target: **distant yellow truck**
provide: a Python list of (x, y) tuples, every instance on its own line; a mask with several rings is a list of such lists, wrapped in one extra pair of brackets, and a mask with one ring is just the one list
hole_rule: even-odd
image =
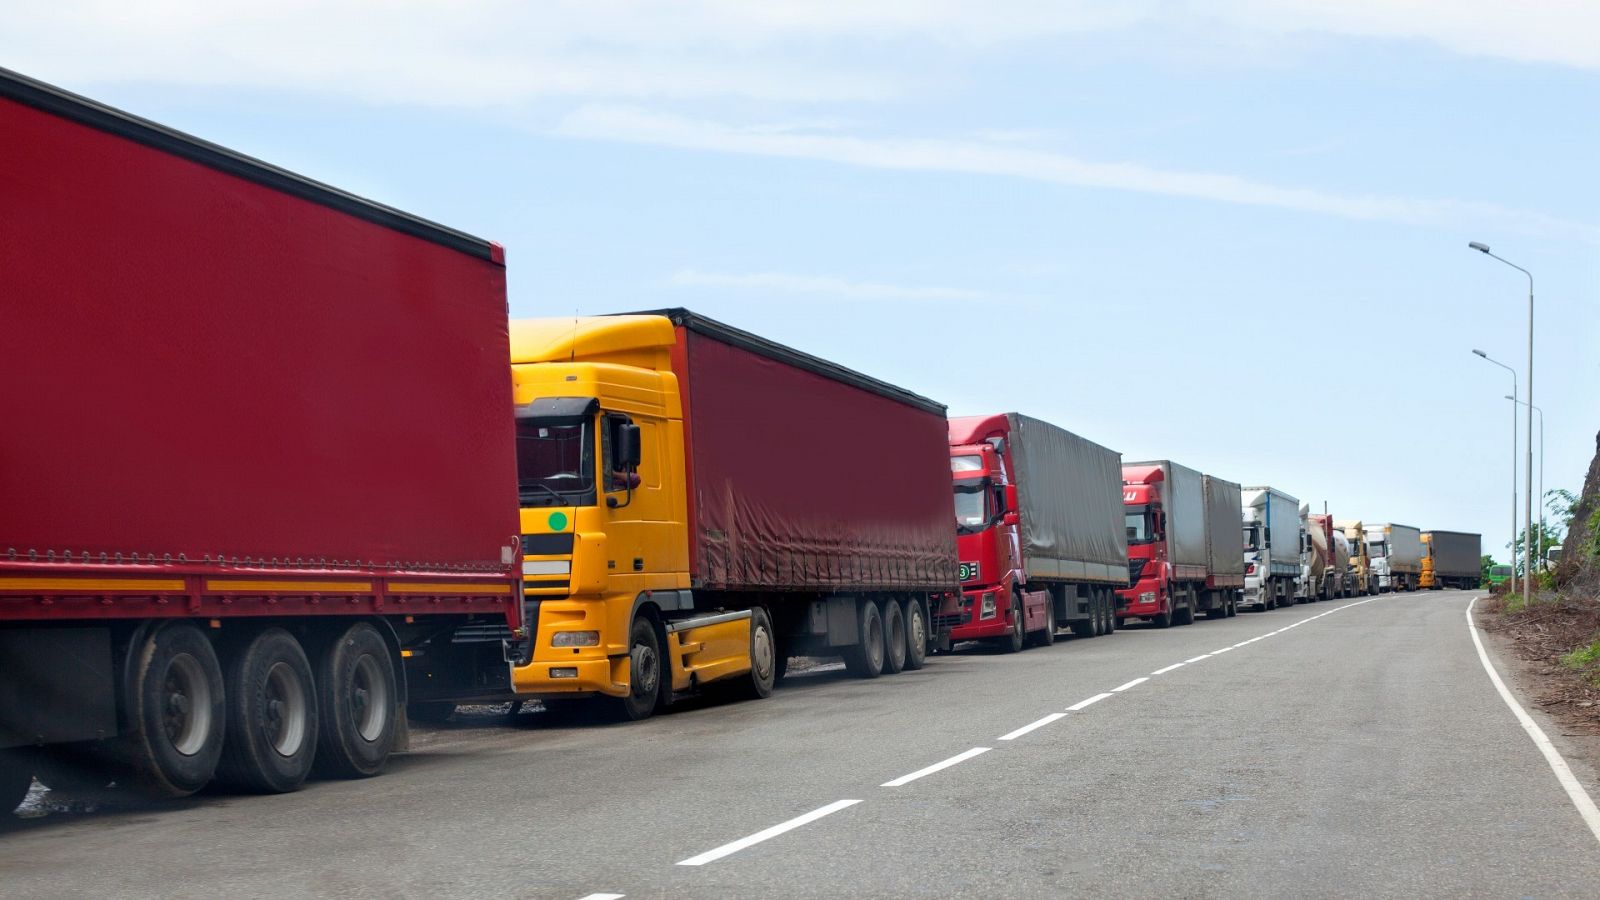
[(1340, 520), (1334, 524), (1345, 536), (1349, 543), (1350, 548), (1348, 582), (1352, 587), (1352, 594), (1373, 595), (1379, 594), (1379, 584), (1378, 577), (1373, 568), (1364, 525), (1360, 520)]
[(1470, 589), (1480, 586), (1482, 581), (1481, 538), (1479, 534), (1442, 531), (1426, 531), (1421, 534), (1423, 550), (1419, 588), (1437, 590), (1447, 588)]

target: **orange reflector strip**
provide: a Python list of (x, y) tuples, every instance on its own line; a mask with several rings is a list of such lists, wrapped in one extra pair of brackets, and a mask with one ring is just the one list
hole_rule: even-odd
[(448, 583), (392, 583), (386, 584), (386, 589), (391, 593), (433, 594), (443, 595), (481, 594), (508, 595), (512, 592), (509, 585), (454, 584)]
[(184, 591), (185, 585), (181, 579), (137, 579), (133, 578), (115, 579), (64, 578), (52, 577), (12, 577), (0, 579), (0, 590), (8, 591), (45, 590), (58, 590), (94, 592), (115, 591)]
[(332, 593), (372, 593), (372, 583), (366, 582), (271, 580), (208, 579), (205, 584), (207, 590), (226, 591), (302, 591)]

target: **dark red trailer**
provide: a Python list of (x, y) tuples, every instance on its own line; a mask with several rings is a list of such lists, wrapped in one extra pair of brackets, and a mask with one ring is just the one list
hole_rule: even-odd
[[(299, 785), (315, 756), (335, 773), (375, 774), (402, 733), (406, 648), (438, 630), (476, 621), (519, 629), (518, 546), (503, 252), (497, 245), (391, 209), (2, 69), (0, 73), (0, 533), (0, 806), (10, 810), (36, 773), (48, 785), (134, 780), (157, 793), (188, 794), (218, 776), (251, 789), (288, 790)], [(461, 673), (463, 692), (479, 692), (509, 679), (504, 663)]]

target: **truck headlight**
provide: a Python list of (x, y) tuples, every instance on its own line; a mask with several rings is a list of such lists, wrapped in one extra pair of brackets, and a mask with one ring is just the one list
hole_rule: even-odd
[(996, 613), (995, 593), (991, 591), (983, 593), (981, 598), (980, 615), (980, 619), (986, 619), (994, 617)]
[(1141, 592), (1139, 596), (1141, 603), (1153, 603), (1156, 599), (1156, 594), (1153, 592)]
[(597, 646), (599, 642), (599, 631), (563, 631), (553, 633), (551, 642), (553, 647), (584, 647)]

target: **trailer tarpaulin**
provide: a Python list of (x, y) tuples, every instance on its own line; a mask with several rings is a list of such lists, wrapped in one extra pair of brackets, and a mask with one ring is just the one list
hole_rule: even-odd
[(1081, 579), (1126, 585), (1128, 577), (1127, 549), (1122, 498), (1120, 454), (1049, 423), (1014, 413), (1008, 414), (1021, 516), (1024, 555), (1029, 577)]

